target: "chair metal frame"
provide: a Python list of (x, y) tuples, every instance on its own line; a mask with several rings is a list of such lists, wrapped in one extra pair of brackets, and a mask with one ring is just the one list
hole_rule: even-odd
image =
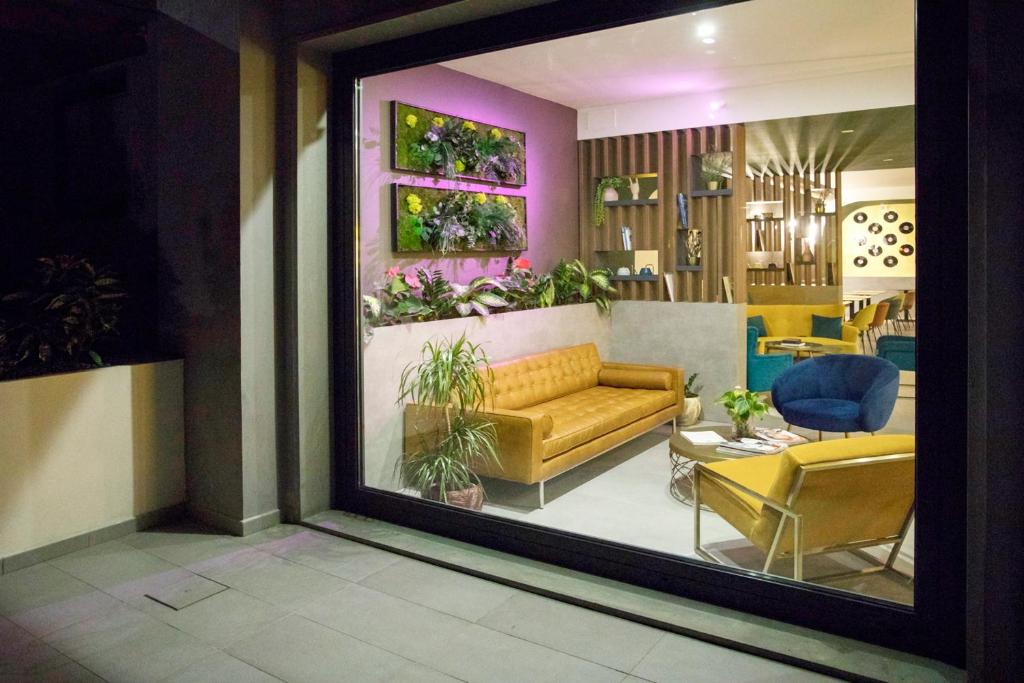
[[(803, 528), (803, 516), (795, 512), (792, 507), (802, 489), (807, 472), (859, 467), (911, 460), (915, 458), (914, 452), (881, 456), (875, 456), (801, 465), (799, 474), (791, 486), (784, 505), (777, 502), (709, 469), (702, 462), (695, 465), (693, 478), (694, 550), (700, 557), (717, 564), (724, 564), (702, 547), (700, 535), (700, 489), (702, 477), (708, 477), (751, 496), (763, 504), (780, 513), (781, 517), (762, 571), (767, 574), (775, 560), (793, 556), (793, 579), (803, 581), (803, 561), (805, 556), (810, 555), (857, 549), (892, 543), (893, 547), (883, 564), (855, 571), (816, 577), (815, 580), (835, 579), (872, 573), (892, 569), (914, 517), (915, 501), (913, 497), (900, 529), (896, 535), (810, 549), (804, 549)], [(793, 523), (793, 550), (788, 553), (779, 553), (778, 548), (788, 519)]]

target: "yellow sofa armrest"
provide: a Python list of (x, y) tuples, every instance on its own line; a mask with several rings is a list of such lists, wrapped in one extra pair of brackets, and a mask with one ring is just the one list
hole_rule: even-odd
[(608, 362), (603, 362), (598, 375), (598, 385), (628, 388), (635, 388), (669, 390), (676, 392), (676, 402), (681, 412), (685, 396), (685, 375), (683, 369), (669, 366)]
[(551, 416), (540, 411), (499, 409), (492, 408), (477, 414), (494, 424), (497, 438), (497, 451), (500, 468), (489, 465), (476, 469), (477, 474), (530, 484), (540, 481), (543, 461), (543, 439), (552, 433), (553, 421)]

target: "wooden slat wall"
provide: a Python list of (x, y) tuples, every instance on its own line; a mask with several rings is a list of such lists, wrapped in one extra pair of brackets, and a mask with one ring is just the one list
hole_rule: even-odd
[[(741, 124), (583, 140), (579, 144), (580, 258), (591, 267), (598, 265), (596, 250), (622, 250), (621, 227), (625, 225), (633, 228), (633, 249), (659, 249), (660, 273), (675, 273), (676, 301), (723, 301), (722, 276), (732, 277), (737, 302), (746, 300), (744, 212), (748, 184), (742, 176), (734, 183), (732, 196), (690, 197), (690, 156), (714, 150), (734, 152), (733, 169), (745, 169), (744, 130)], [(595, 227), (591, 223), (593, 195), (597, 178), (657, 173), (659, 203), (647, 206), (607, 207), (605, 224)], [(685, 261), (685, 254), (677, 254), (677, 242), (680, 226), (675, 196), (681, 192), (689, 196), (689, 226), (701, 229), (703, 240), (702, 271), (675, 271), (677, 260)], [(633, 300), (669, 300), (664, 281), (661, 277), (657, 282), (616, 282), (621, 298)]]
[[(783, 221), (746, 221), (746, 250), (755, 250), (755, 232), (759, 227), (764, 229), (765, 239), (764, 250), (784, 251), (786, 264), (793, 268), (795, 285), (827, 285), (827, 262), (833, 261), (834, 284), (842, 285), (842, 255), (841, 222), (838, 215), (816, 216), (819, 223), (824, 219), (825, 227), (822, 236), (815, 245), (815, 260), (813, 264), (796, 263), (799, 257), (797, 240), (793, 239), (788, 224), (790, 219), (813, 215), (812, 188), (826, 188), (834, 190), (837, 213), (841, 207), (841, 171), (832, 171), (797, 175), (776, 175), (769, 173), (746, 179), (748, 201), (783, 201)], [(746, 282), (750, 285), (787, 285), (785, 269), (778, 271), (747, 271)]]

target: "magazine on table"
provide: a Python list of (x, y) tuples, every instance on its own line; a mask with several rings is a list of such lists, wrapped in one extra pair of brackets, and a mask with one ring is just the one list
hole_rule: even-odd
[(738, 440), (726, 442), (717, 447), (716, 451), (724, 454), (739, 455), (769, 455), (782, 452), (787, 447), (784, 444), (772, 443), (759, 439), (749, 438), (743, 438)]
[(755, 428), (755, 437), (771, 443), (789, 446), (807, 443), (808, 439), (792, 432), (779, 428)]

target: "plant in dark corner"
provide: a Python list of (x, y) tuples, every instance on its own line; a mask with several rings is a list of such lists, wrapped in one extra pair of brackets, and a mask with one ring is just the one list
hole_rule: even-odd
[(106, 268), (96, 267), (84, 257), (75, 255), (61, 255), (50, 258), (39, 258), (34, 280), (23, 289), (0, 297), (0, 379), (102, 366), (104, 362), (99, 352), (103, 344), (116, 340), (119, 335), (118, 325), (122, 301), (128, 296), (121, 288), (119, 280)]

